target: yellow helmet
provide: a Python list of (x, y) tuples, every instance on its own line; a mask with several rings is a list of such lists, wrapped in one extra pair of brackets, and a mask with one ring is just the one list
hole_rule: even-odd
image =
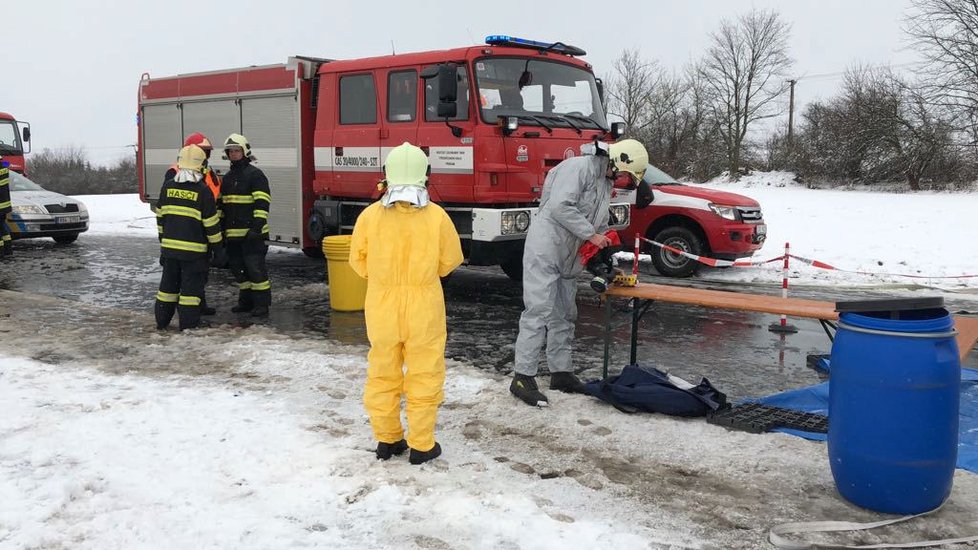
[(249, 142), (245, 136), (235, 133), (231, 133), (226, 139), (224, 143), (224, 147), (225, 153), (229, 147), (240, 147), (242, 150), (245, 157), (254, 160)]
[(405, 186), (415, 186), (424, 187), (427, 180), (429, 165), (428, 158), (420, 148), (405, 142), (391, 150), (385, 161), (384, 168), (388, 187)]
[(649, 161), (648, 152), (642, 143), (634, 139), (626, 139), (611, 144), (609, 148), (609, 155), (616, 170), (620, 172), (630, 172), (635, 178), (636, 182), (641, 181), (647, 168)]
[(177, 164), (178, 168), (192, 170), (201, 172), (207, 156), (204, 150), (196, 145), (188, 145), (179, 150)]

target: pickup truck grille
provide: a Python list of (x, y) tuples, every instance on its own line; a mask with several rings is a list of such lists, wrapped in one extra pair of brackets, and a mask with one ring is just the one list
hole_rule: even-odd
[(743, 222), (748, 223), (759, 223), (763, 221), (761, 209), (758, 207), (737, 207)]

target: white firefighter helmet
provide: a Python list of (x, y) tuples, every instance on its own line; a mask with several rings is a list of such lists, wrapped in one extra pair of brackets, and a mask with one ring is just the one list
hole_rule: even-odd
[(227, 149), (234, 147), (240, 147), (245, 157), (254, 160), (256, 159), (252, 154), (251, 146), (246, 137), (240, 134), (232, 133), (226, 139), (224, 143), (225, 157)]
[(642, 143), (634, 139), (626, 139), (614, 143), (609, 146), (609, 153), (612, 163), (617, 171), (631, 173), (634, 177), (636, 183), (641, 181), (647, 168), (649, 161), (648, 152)]

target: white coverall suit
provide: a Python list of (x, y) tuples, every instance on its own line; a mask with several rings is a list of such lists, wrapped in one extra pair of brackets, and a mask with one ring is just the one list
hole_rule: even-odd
[(572, 372), (571, 349), (577, 315), (576, 296), (578, 275), (584, 270), (578, 256), (581, 245), (594, 234), (603, 234), (607, 231), (612, 180), (606, 177), (609, 161), (605, 156), (585, 155), (564, 160), (550, 171), (545, 181), (538, 213), (532, 222), (527, 235), (523, 259), (523, 296), (525, 309), (520, 318), (519, 332), (515, 347), (515, 372), (529, 376), (537, 375), (539, 353), (545, 342), (549, 372)]
[(407, 442), (411, 449), (427, 451), (435, 446), (434, 431), (438, 408), (444, 397), (446, 326), (445, 304), (440, 278), (448, 275), (463, 262), (463, 255), (458, 234), (447, 213), (438, 205), (430, 203), (420, 209), (401, 201), (386, 207), (379, 201), (364, 209), (357, 219), (351, 241), (350, 264), (356, 273), (367, 279), (365, 318), (371, 348), (368, 354), (368, 375), (364, 393), (364, 402), (376, 440), (383, 443), (395, 443), (405, 438), (400, 416), (402, 394), (406, 394)]

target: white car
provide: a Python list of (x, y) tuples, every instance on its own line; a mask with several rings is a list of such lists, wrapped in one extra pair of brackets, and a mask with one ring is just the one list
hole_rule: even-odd
[(12, 212), (7, 215), (7, 223), (13, 239), (51, 237), (59, 244), (73, 243), (81, 233), (88, 230), (89, 219), (88, 211), (84, 204), (76, 199), (44, 189), (21, 174), (10, 171), (10, 188), (12, 203)]

